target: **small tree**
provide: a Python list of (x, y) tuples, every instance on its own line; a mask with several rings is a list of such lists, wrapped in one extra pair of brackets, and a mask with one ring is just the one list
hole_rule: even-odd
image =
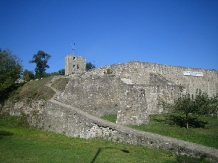
[(65, 75), (65, 69), (62, 69), (57, 72), (61, 75)]
[(179, 112), (183, 114), (185, 114), (186, 126), (187, 130), (189, 127), (189, 114), (198, 115), (205, 115), (207, 116), (216, 113), (218, 108), (218, 96), (210, 97), (205, 93), (201, 93), (203, 92), (201, 90), (197, 90), (195, 95), (191, 94), (193, 95), (188, 94), (182, 95), (181, 94), (179, 98), (175, 100), (173, 104), (169, 104), (165, 102), (162, 101), (163, 108), (164, 107), (170, 108), (175, 112)]
[(91, 69), (96, 68), (95, 65), (90, 62), (86, 63), (86, 71), (90, 70)]
[(32, 63), (36, 63), (35, 73), (36, 73), (35, 75), (37, 78), (41, 78), (43, 74), (44, 72), (45, 74), (46, 68), (49, 68), (49, 65), (47, 65), (48, 60), (50, 59), (51, 55), (48, 54), (41, 50), (39, 50), (37, 54), (34, 54), (33, 58), (34, 59), (28, 62)]
[(33, 72), (26, 69), (25, 69), (23, 73), (23, 78), (25, 81), (29, 81), (33, 79), (34, 79), (34, 73)]

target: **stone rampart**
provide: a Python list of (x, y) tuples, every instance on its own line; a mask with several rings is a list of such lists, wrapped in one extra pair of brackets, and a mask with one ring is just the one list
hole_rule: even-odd
[(117, 114), (117, 123), (122, 124), (128, 124), (139, 125), (143, 123), (149, 123), (149, 115), (152, 114), (159, 114), (165, 112), (160, 104), (161, 99), (162, 100), (166, 101), (171, 102), (176, 98), (178, 97), (179, 90), (179, 86), (171, 85), (156, 86), (154, 85), (126, 85), (125, 89), (122, 90), (120, 100), (120, 109)]
[(207, 147), (193, 143), (183, 141), (168, 137), (150, 133), (128, 128), (124, 126), (105, 121), (96, 117), (86, 113), (81, 110), (54, 100), (49, 100), (46, 104), (41, 114), (37, 116), (31, 116), (28, 120), (31, 125), (36, 126), (45, 130), (52, 131), (58, 133), (64, 134), (68, 136), (84, 138), (86, 139), (91, 138), (101, 138), (106, 140), (110, 140), (115, 142), (119, 142), (133, 144), (139, 144), (145, 146), (153, 147), (161, 149), (168, 150), (178, 155), (185, 155), (199, 158), (205, 155), (207, 159), (214, 162), (218, 162), (218, 150), (210, 147)]
[(117, 114), (117, 123), (124, 124), (134, 124), (138, 125), (144, 123), (149, 123), (149, 114), (162, 113), (163, 111), (162, 107), (159, 104), (161, 99), (167, 101), (171, 101), (178, 97), (179, 90), (179, 86), (178, 86), (162, 77), (161, 75), (151, 74), (148, 79), (152, 81), (152, 85), (140, 84), (134, 84), (131, 79), (118, 77), (112, 74), (107, 74), (106, 71), (109, 67), (104, 67), (104, 68), (92, 70), (92, 71), (82, 74), (72, 75), (70, 80), (64, 92), (60, 96), (56, 98), (59, 101), (81, 109), (88, 113), (99, 117), (110, 114)]
[(122, 84), (119, 78), (117, 78), (113, 75), (104, 75), (102, 76), (96, 75), (82, 74), (84, 75), (77, 76), (73, 76), (70, 80), (65, 90), (57, 99), (59, 101), (81, 109), (86, 112), (93, 115), (98, 116), (102, 116), (110, 114), (117, 114), (118, 109), (120, 104), (119, 99), (120, 93), (122, 88)]
[[(218, 72), (214, 70), (210, 70), (197, 68), (192, 68), (184, 67), (172, 66), (160, 64), (142, 62), (134, 61), (126, 63), (122, 64), (115, 64), (111, 66), (112, 74), (113, 74), (122, 78), (126, 78), (130, 79), (136, 84), (140, 84), (153, 85), (152, 81), (150, 77), (150, 74), (156, 74), (157, 76), (161, 76), (165, 78), (167, 82), (168, 81), (175, 84), (176, 85), (180, 85), (184, 86), (184, 87), (188, 93), (195, 94), (196, 90), (196, 89), (200, 89), (204, 92), (208, 93), (209, 96), (215, 95), (218, 91)], [(202, 72), (203, 76), (191, 76), (184, 75), (184, 71), (198, 72)]]

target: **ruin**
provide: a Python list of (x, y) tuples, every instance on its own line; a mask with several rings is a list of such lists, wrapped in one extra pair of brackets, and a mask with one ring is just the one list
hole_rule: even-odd
[(58, 100), (78, 108), (88, 113), (99, 117), (110, 114), (117, 114), (117, 124), (128, 124), (139, 125), (143, 123), (149, 123), (149, 114), (159, 114), (165, 112), (160, 104), (160, 100), (171, 102), (178, 97), (182, 87), (184, 93), (195, 94), (196, 90), (199, 89), (211, 96), (218, 94), (218, 72), (214, 70), (173, 66), (159, 64), (134, 61), (131, 62), (103, 67), (89, 71), (79, 76), (76, 75), (72, 76), (65, 90), (59, 98), (58, 96)]
[(80, 56), (76, 56), (71, 54), (68, 54), (65, 58), (65, 75), (72, 75), (70, 74), (85, 72), (86, 70), (86, 59)]
[[(164, 112), (163, 108), (159, 105), (160, 99), (172, 101), (179, 96), (181, 85), (183, 88), (183, 93), (195, 93), (196, 89), (200, 89), (205, 92), (210, 96), (218, 94), (218, 72), (214, 70), (201, 69), (173, 66), (164, 65), (152, 63), (133, 61), (126, 63), (112, 65), (90, 70), (85, 73), (84, 63), (85, 59), (81, 57), (81, 63), (79, 57), (72, 55), (66, 55), (66, 76), (56, 76), (46, 85), (55, 91), (51, 84), (59, 78), (68, 78), (70, 79), (63, 92), (56, 93), (51, 99), (47, 101), (43, 100), (27, 102), (23, 101), (17, 101), (12, 104), (5, 105), (4, 108), (11, 115), (18, 115), (25, 114), (29, 124), (45, 130), (63, 134), (74, 137), (89, 138), (100, 138), (117, 142), (136, 144), (168, 150), (178, 155), (185, 155), (199, 158), (203, 156), (214, 162), (218, 162), (218, 150), (214, 148), (205, 146), (151, 133), (134, 130), (124, 126), (127, 124), (137, 125), (149, 122), (149, 115), (154, 114), (159, 114)], [(110, 114), (117, 114), (116, 124), (99, 118), (99, 117)]]

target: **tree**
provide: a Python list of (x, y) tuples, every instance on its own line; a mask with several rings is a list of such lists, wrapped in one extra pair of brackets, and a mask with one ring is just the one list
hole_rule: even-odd
[(61, 75), (65, 75), (65, 69), (62, 69), (57, 72)]
[(173, 111), (183, 113), (181, 114), (185, 114), (186, 128), (187, 130), (189, 127), (189, 114), (198, 115), (204, 115), (208, 116), (209, 115), (216, 114), (218, 110), (218, 95), (211, 97), (209, 97), (206, 93), (202, 93), (202, 91), (201, 90), (197, 90), (195, 95), (191, 94), (193, 95), (188, 94), (182, 95), (181, 94), (179, 98), (175, 100), (173, 104), (168, 104), (164, 102), (163, 101), (163, 106), (166, 108), (171, 108)]
[(51, 55), (48, 54), (41, 50), (39, 50), (37, 54), (34, 54), (33, 59), (30, 61), (28, 62), (32, 63), (36, 63), (35, 74), (36, 72), (35, 76), (38, 78), (41, 78), (43, 74), (46, 70), (46, 68), (50, 68), (49, 67), (47, 64), (48, 60), (50, 59)]
[(34, 73), (33, 72), (26, 69), (25, 69), (23, 73), (23, 78), (25, 81), (29, 81), (33, 79), (34, 79)]
[(13, 53), (7, 49), (8, 50), (3, 50), (3, 52), (0, 48), (0, 97), (2, 98), (5, 93), (8, 93), (9, 89), (14, 86), (16, 80), (19, 79), (21, 74), (22, 70), (21, 60), (15, 55), (11, 54)]
[(96, 68), (95, 65), (90, 62), (86, 63), (86, 71), (90, 70), (91, 69)]

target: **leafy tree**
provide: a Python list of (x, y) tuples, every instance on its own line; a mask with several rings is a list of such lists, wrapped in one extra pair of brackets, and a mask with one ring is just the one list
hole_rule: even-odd
[(20, 76), (22, 71), (22, 67), (20, 59), (15, 55), (11, 54), (13, 53), (7, 49), (8, 50), (1, 50), (0, 48), (0, 98), (3, 98), (4, 95), (7, 94), (14, 85), (16, 80), (21, 77)]
[(185, 114), (186, 127), (188, 130), (189, 126), (189, 114), (198, 115), (204, 115), (208, 116), (209, 115), (216, 114), (218, 110), (218, 95), (211, 97), (209, 97), (206, 93), (202, 93), (202, 91), (201, 90), (197, 90), (195, 95), (191, 94), (193, 95), (188, 94), (182, 95), (181, 94), (179, 98), (175, 100), (173, 104), (166, 104), (168, 103), (161, 101), (163, 102), (162, 104), (164, 108), (170, 108), (175, 112), (179, 112), (183, 114)]
[(35, 76), (38, 78), (40, 78), (44, 75), (43, 74), (46, 70), (46, 68), (49, 68), (49, 65), (47, 65), (48, 60), (50, 59), (51, 55), (48, 54), (41, 50), (39, 50), (37, 54), (34, 54), (33, 59), (30, 61), (28, 62), (32, 63), (36, 63), (35, 74), (36, 72)]
[(33, 72), (26, 69), (25, 69), (23, 73), (23, 78), (25, 81), (29, 81), (33, 79), (34, 79), (34, 73)]
[(61, 75), (65, 75), (65, 69), (62, 69), (57, 72)]
[(95, 65), (90, 62), (86, 63), (86, 71), (90, 70), (91, 69), (96, 68)]

